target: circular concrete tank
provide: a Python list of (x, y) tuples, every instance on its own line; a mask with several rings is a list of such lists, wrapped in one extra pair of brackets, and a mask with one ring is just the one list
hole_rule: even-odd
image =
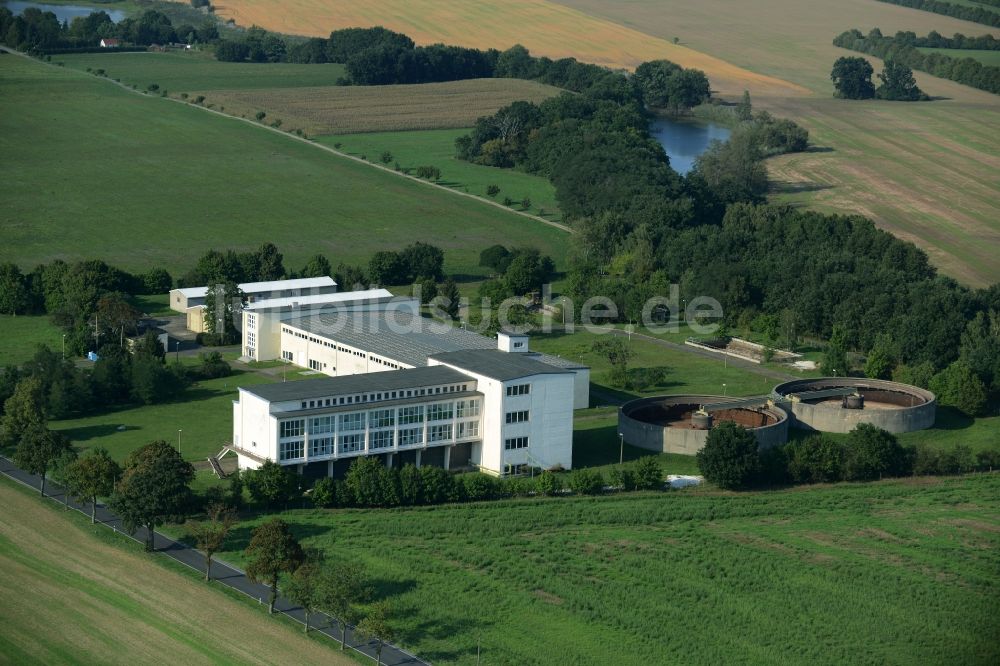
[(707, 418), (696, 413), (702, 405), (734, 401), (739, 398), (705, 395), (666, 395), (634, 400), (624, 404), (619, 411), (619, 431), (627, 442), (635, 446), (659, 452), (693, 455), (704, 446), (710, 429), (725, 421), (733, 421), (753, 432), (760, 446), (766, 448), (784, 444), (787, 440), (788, 415), (782, 408), (773, 406), (739, 407), (711, 412)]
[[(936, 399), (932, 392), (914, 386), (890, 381), (859, 378), (826, 377), (791, 381), (774, 387), (774, 396), (780, 406), (791, 413), (791, 423), (795, 428), (835, 433), (848, 433), (860, 423), (867, 423), (893, 433), (903, 433), (932, 427), (935, 421)], [(832, 389), (851, 389), (853, 393), (842, 396), (809, 397), (809, 392), (822, 391)]]

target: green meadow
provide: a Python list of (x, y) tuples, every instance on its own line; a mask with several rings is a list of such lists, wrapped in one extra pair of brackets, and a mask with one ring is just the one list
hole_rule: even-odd
[(480, 249), (515, 238), (552, 256), (561, 266), (566, 250), (566, 233), (528, 218), (342, 158), (291, 137), (240, 120), (223, 117), (175, 101), (132, 93), (96, 77), (10, 55), (0, 56), (0, 151), (6, 158), (0, 165), (0, 206), (4, 211), (4, 243), (0, 250), (0, 261), (14, 261), (27, 270), (42, 261), (98, 258), (130, 270), (142, 270), (161, 265), (176, 275), (185, 271), (209, 248), (251, 249), (271, 240), (284, 252), (286, 267), (295, 268), (317, 251), (326, 254), (332, 262), (365, 263), (377, 250), (401, 248), (417, 239), (431, 239), (445, 251), (445, 272), (474, 278), (484, 273), (477, 263)]
[[(303, 543), (323, 550), (329, 556), (363, 562), (380, 595), (390, 598), (398, 642), (435, 664), (475, 664), (478, 645), (487, 664), (642, 664), (797, 663), (992, 664), (1000, 658), (997, 640), (996, 552), (1000, 545), (1000, 475), (986, 474), (958, 478), (905, 480), (736, 494), (700, 489), (597, 498), (554, 498), (388, 510), (296, 510), (280, 513)], [(237, 563), (259, 518), (242, 522), (229, 537), (223, 558)]]
[(488, 199), (487, 188), (496, 184), (501, 190), (492, 200), (502, 203), (506, 197), (511, 200), (515, 210), (523, 210), (522, 201), (527, 197), (532, 203), (527, 211), (557, 222), (561, 219), (553, 185), (545, 178), (514, 170), (478, 165), (455, 158), (455, 139), (468, 133), (470, 129), (437, 130), (366, 133), (317, 137), (319, 142), (331, 146), (341, 144), (340, 150), (356, 156), (365, 155), (370, 161), (377, 161), (385, 151), (392, 154), (391, 166), (398, 163), (402, 169), (412, 173), (419, 165), (437, 166), (441, 172), (440, 184)]

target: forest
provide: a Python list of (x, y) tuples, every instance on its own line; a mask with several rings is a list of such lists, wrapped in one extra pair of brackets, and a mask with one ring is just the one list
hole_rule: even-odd
[(864, 53), (905, 65), (915, 70), (923, 71), (938, 77), (945, 78), (995, 94), (1000, 94), (1000, 67), (984, 65), (974, 58), (955, 58), (939, 53), (925, 54), (918, 50), (919, 46), (931, 46), (931, 35), (925, 38), (917, 38), (913, 32), (898, 32), (892, 37), (885, 37), (878, 28), (874, 28), (866, 36), (856, 29), (846, 31), (835, 38), (833, 45)]

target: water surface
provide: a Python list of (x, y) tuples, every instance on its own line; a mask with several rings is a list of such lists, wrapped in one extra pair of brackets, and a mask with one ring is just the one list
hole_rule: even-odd
[(695, 121), (687, 119), (678, 120), (659, 117), (650, 124), (650, 134), (661, 143), (670, 159), (671, 167), (679, 173), (686, 174), (693, 168), (695, 159), (705, 151), (713, 140), (727, 141), (731, 133), (730, 129), (712, 122)]
[(109, 15), (112, 21), (117, 23), (126, 17), (125, 11), (109, 9), (98, 6), (94, 7), (79, 5), (60, 5), (14, 0), (0, 1), (0, 5), (4, 6), (15, 15), (21, 15), (26, 8), (33, 7), (45, 12), (53, 12), (61, 23), (65, 21), (71, 23), (74, 18), (87, 16), (94, 12), (103, 11)]

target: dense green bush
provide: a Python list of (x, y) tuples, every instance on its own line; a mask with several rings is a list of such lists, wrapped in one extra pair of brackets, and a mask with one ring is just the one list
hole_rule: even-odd
[(725, 489), (736, 489), (745, 488), (759, 481), (761, 467), (756, 438), (751, 432), (731, 421), (724, 421), (710, 430), (705, 445), (697, 454), (698, 466), (705, 479)]
[(590, 495), (596, 495), (602, 493), (604, 486), (604, 480), (600, 473), (595, 470), (587, 468), (580, 468), (573, 471), (570, 476), (569, 483), (569, 487), (576, 493)]

